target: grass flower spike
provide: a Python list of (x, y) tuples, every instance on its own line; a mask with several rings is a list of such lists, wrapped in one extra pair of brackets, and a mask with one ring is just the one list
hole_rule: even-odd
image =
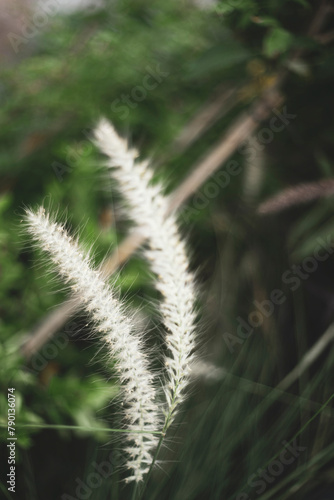
[(149, 469), (152, 460), (151, 451), (157, 444), (157, 436), (153, 433), (158, 431), (160, 424), (157, 410), (155, 389), (153, 383), (153, 377), (149, 370), (143, 344), (138, 334), (135, 333), (132, 319), (125, 313), (123, 304), (115, 297), (112, 289), (104, 280), (100, 272), (92, 268), (90, 254), (85, 254), (77, 242), (68, 235), (63, 226), (55, 223), (41, 207), (37, 213), (27, 209), (27, 216), (28, 229), (41, 248), (48, 253), (63, 279), (68, 283), (81, 299), (87, 312), (91, 315), (97, 330), (108, 345), (112, 354), (116, 361), (120, 380), (123, 391), (122, 398), (125, 408), (129, 432), (127, 436), (130, 442), (126, 450), (130, 457), (127, 464), (133, 473), (129, 479), (138, 482), (142, 480), (143, 476)]
[(161, 311), (163, 322), (167, 330), (167, 337), (168, 353), (165, 362), (168, 379), (165, 388), (167, 403), (166, 419), (164, 430), (171, 424), (176, 414), (176, 410), (184, 397), (184, 391), (189, 382), (190, 366), (194, 356), (193, 352), (195, 345), (195, 319), (196, 315), (194, 309), (196, 294), (193, 275), (189, 270), (189, 264), (185, 244), (181, 238), (176, 220), (173, 215), (167, 216), (168, 200), (163, 194), (162, 186), (158, 184), (152, 185), (152, 173), (147, 162), (136, 162), (139, 153), (134, 149), (129, 149), (126, 141), (119, 137), (112, 125), (103, 119), (96, 128), (95, 133), (96, 142), (101, 151), (108, 156), (108, 165), (111, 169), (111, 174), (118, 181), (121, 193), (126, 199), (130, 207), (130, 216), (148, 239), (149, 245), (146, 255), (157, 278), (156, 286), (163, 296)]

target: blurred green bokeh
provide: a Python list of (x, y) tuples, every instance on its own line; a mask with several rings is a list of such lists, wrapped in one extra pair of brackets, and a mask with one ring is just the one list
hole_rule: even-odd
[[(112, 365), (100, 344), (90, 337), (89, 320), (79, 312), (28, 361), (20, 348), (42, 319), (68, 296), (36, 249), (32, 248), (21, 223), (25, 206), (44, 204), (68, 219), (69, 227), (88, 248), (93, 245), (97, 264), (132, 230), (121, 197), (104, 175), (103, 160), (92, 142), (91, 131), (100, 116), (106, 116), (152, 163), (157, 178), (165, 183), (167, 193), (177, 187), (242, 112), (249, 112), (252, 104), (285, 68), (289, 73), (281, 89), (287, 112), (296, 117), (264, 145), (256, 134), (258, 149), (251, 158), (239, 150), (231, 157), (241, 165), (241, 172), (219, 189), (212, 176), (180, 211), (180, 225), (188, 238), (201, 292), (200, 353), (207, 364), (206, 375), (195, 379), (180, 419), (161, 453), (161, 467), (154, 472), (143, 497), (147, 499), (199, 500), (203, 498), (235, 500), (260, 499), (330, 499), (334, 494), (333, 402), (321, 407), (333, 395), (333, 348), (331, 343), (297, 382), (283, 392), (275, 388), (333, 322), (334, 287), (332, 254), (292, 290), (281, 275), (314, 255), (319, 236), (332, 244), (334, 231), (333, 197), (321, 194), (307, 204), (298, 199), (289, 209), (262, 216), (256, 212), (260, 203), (290, 186), (308, 182), (330, 182), (333, 176), (334, 136), (334, 81), (333, 10), (328, 9), (316, 38), (307, 31), (327, 3), (302, 0), (184, 1), (140, 0), (106, 1), (102, 8), (83, 8), (67, 14), (51, 1), (44, 5), (44, 17), (37, 17), (32, 7), (3, 16), (5, 37), (0, 38), (4, 55), (0, 83), (0, 332), (1, 438), (7, 437), (7, 387), (16, 387), (17, 409), (17, 495), (8, 494), (6, 482), (7, 449), (1, 440), (1, 490), (5, 499), (47, 499), (74, 498), (78, 477), (83, 481), (94, 471), (93, 462), (101, 462), (121, 448), (121, 438), (106, 430), (117, 427), (117, 404), (112, 404), (118, 392)], [(154, 306), (159, 299), (146, 266), (138, 253), (123, 267), (115, 279), (130, 306), (141, 310), (137, 319), (148, 324), (150, 346), (161, 342), (161, 330)], [(196, 114), (217, 104), (222, 93), (234, 91), (226, 110), (189, 147), (180, 139)], [(281, 290), (286, 300), (246, 339), (237, 336), (239, 323), (276, 289)], [(115, 472), (86, 498), (115, 500), (131, 498), (132, 490), (122, 482), (124, 471), (115, 467)], [(261, 473), (296, 435), (302, 453), (277, 476), (261, 479)], [(57, 6), (47, 13), (47, 5)]]

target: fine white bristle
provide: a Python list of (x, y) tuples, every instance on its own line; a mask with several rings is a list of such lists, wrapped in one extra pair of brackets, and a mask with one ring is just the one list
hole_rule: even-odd
[(73, 289), (94, 321), (95, 329), (106, 343), (116, 362), (122, 390), (122, 397), (126, 411), (129, 446), (127, 448), (130, 457), (127, 464), (128, 468), (132, 470), (131, 480), (138, 482), (142, 480), (152, 461), (151, 450), (157, 446), (157, 436), (153, 433), (159, 431), (161, 425), (158, 414), (155, 389), (145, 353), (145, 347), (139, 335), (134, 332), (133, 320), (124, 310), (122, 303), (116, 298), (113, 290), (104, 280), (101, 273), (92, 267), (90, 255), (84, 252), (77, 241), (70, 237), (63, 226), (55, 222), (41, 207), (37, 212), (27, 209), (26, 216), (28, 230), (39, 245), (50, 257), (62, 278)]
[(174, 418), (178, 406), (182, 401), (185, 395), (185, 389), (189, 382), (190, 367), (194, 357), (195, 339), (195, 316), (194, 305), (196, 298), (196, 290), (193, 276), (189, 269), (189, 263), (184, 241), (181, 238), (176, 220), (173, 215), (166, 217), (168, 202), (163, 193), (162, 186), (158, 184), (152, 185), (152, 173), (147, 162), (136, 162), (137, 150), (129, 149), (126, 141), (119, 136), (112, 125), (107, 120), (102, 119), (96, 128), (95, 133), (96, 144), (104, 154), (108, 155), (108, 164), (111, 174), (118, 182), (121, 193), (126, 199), (130, 208), (130, 215), (149, 242), (149, 250), (145, 253), (152, 269), (157, 276), (156, 286), (163, 296), (161, 307), (162, 319), (167, 331), (166, 339), (168, 351), (165, 361), (167, 380), (165, 387), (167, 406), (165, 429), (170, 425)]

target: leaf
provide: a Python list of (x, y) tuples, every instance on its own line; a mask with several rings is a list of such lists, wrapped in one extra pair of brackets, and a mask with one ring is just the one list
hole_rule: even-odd
[(215, 9), (218, 14), (223, 14), (221, 15), (228, 14), (229, 14), (235, 10), (236, 9), (232, 6), (227, 4), (219, 4), (215, 6)]
[[(316, 251), (319, 247), (319, 240), (327, 241), (330, 239), (332, 240), (334, 236), (334, 221), (330, 220), (329, 222), (325, 224), (319, 229), (312, 232), (312, 234), (306, 236), (306, 238), (296, 247), (294, 251), (290, 254), (292, 262), (299, 262), (309, 256), (313, 256)], [(328, 251), (327, 255), (330, 256), (331, 255)]]
[(282, 28), (274, 28), (270, 30), (264, 41), (263, 51), (266, 56), (271, 57), (279, 53), (286, 51), (291, 45), (293, 37), (289, 32)]
[(7, 193), (0, 196), (0, 214), (4, 213), (10, 206), (12, 202), (12, 196), (8, 193)]

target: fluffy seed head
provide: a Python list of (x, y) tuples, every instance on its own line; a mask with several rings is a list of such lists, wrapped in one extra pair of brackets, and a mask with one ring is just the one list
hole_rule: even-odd
[(62, 225), (57, 224), (41, 207), (37, 212), (27, 209), (26, 216), (28, 230), (43, 250), (47, 252), (62, 278), (75, 290), (86, 310), (91, 316), (95, 325), (95, 329), (107, 344), (112, 355), (116, 360), (119, 377), (123, 391), (122, 395), (127, 416), (127, 423), (129, 445), (126, 449), (130, 457), (127, 465), (132, 472), (130, 480), (141, 481), (147, 471), (152, 460), (151, 451), (157, 444), (157, 438), (152, 432), (158, 431), (160, 427), (156, 402), (156, 393), (153, 383), (153, 377), (149, 370), (143, 343), (139, 335), (135, 333), (132, 318), (125, 313), (123, 304), (116, 298), (112, 289), (104, 280), (101, 273), (92, 267), (90, 256), (81, 249), (79, 243), (71, 238)]
[(172, 422), (176, 409), (184, 396), (184, 391), (189, 382), (190, 366), (194, 356), (195, 338), (195, 316), (194, 305), (196, 297), (196, 292), (193, 275), (189, 270), (189, 264), (185, 244), (180, 236), (177, 223), (174, 216), (166, 217), (168, 203), (167, 199), (163, 194), (162, 186), (158, 184), (152, 185), (152, 174), (147, 162), (136, 162), (137, 153), (134, 149), (129, 149), (125, 140), (119, 137), (112, 125), (107, 121), (102, 119), (96, 129), (95, 134), (96, 142), (101, 151), (108, 156), (108, 165), (111, 169), (111, 175), (117, 179), (121, 191), (130, 206), (131, 217), (148, 239), (150, 248), (145, 254), (154, 272), (158, 278), (156, 286), (163, 296), (161, 307), (162, 318), (167, 330), (167, 336), (166, 340), (169, 353), (165, 361), (168, 379), (165, 388), (168, 410), (168, 425)]

